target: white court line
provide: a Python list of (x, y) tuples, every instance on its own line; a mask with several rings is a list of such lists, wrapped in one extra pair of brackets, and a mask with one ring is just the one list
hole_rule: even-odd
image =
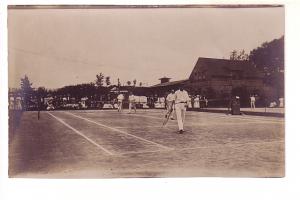
[[(211, 115), (214, 117), (218, 118), (235, 119), (240, 119), (253, 121), (250, 123), (259, 123), (257, 122), (262, 123), (283, 123), (282, 121), (268, 120), (261, 119), (257, 118), (251, 118), (233, 117), (229, 118), (228, 116), (219, 116)], [(161, 120), (164, 118), (162, 118), (151, 116), (136, 114), (130, 114), (133, 116), (141, 116), (141, 117), (157, 119)], [(186, 116), (187, 121), (185, 122), (188, 123), (189, 116), (194, 117), (199, 117), (199, 119), (203, 118), (203, 116), (199, 116), (195, 115), (191, 114), (193, 115)], [(223, 124), (237, 124), (235, 123), (230, 122), (228, 123), (222, 123)], [(170, 120), (168, 121), (172, 123), (173, 122)], [(174, 122), (177, 122), (177, 120), (172, 121)], [(216, 123), (216, 124), (220, 124), (220, 123)], [(212, 114), (211, 112), (210, 114)]]
[[(252, 118), (246, 118), (227, 116), (217, 116), (213, 114), (215, 113), (208, 113), (213, 117), (225, 119), (234, 119), (239, 118), (237, 119), (242, 119), (245, 121), (249, 121), (247, 122), (242, 122), (245, 123), (250, 124), (254, 124), (261, 123), (259, 124), (270, 123), (268, 124), (273, 123), (278, 124), (278, 123), (282, 124), (284, 122), (280, 121), (255, 119), (252, 120)], [(197, 123), (199, 122), (195, 122), (187, 120), (187, 121), (184, 122), (187, 124), (183, 125), (187, 127), (190, 126), (206, 126), (214, 124), (221, 125), (219, 124), (226, 125), (235, 125), (241, 123), (239, 122), (218, 122), (212, 123), (213, 120), (210, 120), (209, 124), (201, 122)], [(133, 113), (131, 114), (122, 113), (122, 115), (135, 116), (139, 116), (147, 118), (162, 120), (163, 118), (160, 117), (150, 116), (138, 114)], [(173, 120), (169, 120), (170, 123), (175, 123), (173, 124), (169, 124), (163, 127), (177, 127), (177, 120), (171, 121)], [(188, 116), (195, 117), (199, 117), (199, 120), (202, 121), (200, 120), (204, 117), (202, 116), (197, 116), (197, 115), (193, 113)], [(153, 128), (160, 128), (163, 126), (142, 126), (142, 128), (146, 127)], [(117, 128), (133, 128), (131, 127), (114, 127)], [(98, 115), (95, 113), (90, 113), (90, 114), (94, 115)], [(196, 118), (192, 118), (192, 120), (194, 119)], [(176, 126), (175, 124), (176, 122)]]
[[(160, 117), (150, 116), (138, 114), (132, 114), (132, 116), (136, 116), (140, 117), (138, 116), (142, 117), (154, 119), (160, 120), (162, 123), (165, 118), (164, 117)], [(177, 125), (177, 120), (174, 120), (174, 121), (170, 119), (169, 118), (168, 123), (176, 123)], [(161, 128), (166, 127), (168, 127), (173, 126), (169, 124), (164, 125), (166, 126), (160, 126)], [(174, 127), (175, 125), (175, 124), (173, 125)]]
[[(271, 124), (283, 124), (284, 122), (285, 121), (273, 120), (269, 120), (257, 118), (248, 117), (242, 116), (244, 117), (234, 116), (221, 116), (217, 113), (204, 113), (210, 115), (210, 117), (212, 117), (231, 120), (232, 119), (239, 119), (243, 120), (243, 123), (252, 124), (262, 124), (266, 123)], [(202, 117), (204, 116), (198, 115), (200, 113), (191, 113), (187, 114), (186, 119), (184, 126), (188, 127), (189, 126), (207, 126), (208, 124), (200, 122), (198, 125), (197, 122), (196, 122), (191, 121), (196, 119), (195, 118), (191, 118), (189, 121), (189, 117), (196, 117), (201, 121)], [(124, 115), (133, 116), (137, 116), (154, 119), (160, 120), (164, 119), (161, 117), (150, 116), (138, 114), (133, 113), (131, 114), (121, 113)], [(239, 122), (225, 122), (217, 123), (219, 122), (212, 123), (210, 122), (214, 120), (212, 118), (209, 123), (210, 123), (209, 125), (215, 124), (220, 125), (218, 124), (227, 125), (233, 125), (240, 124), (240, 120)], [(175, 123), (172, 125), (173, 124), (168, 124), (163, 127), (167, 127), (178, 126), (174, 124), (176, 123), (177, 125), (177, 120), (171, 121), (173, 120), (169, 120), (169, 123)], [(92, 115), (96, 115), (96, 113), (91, 113)], [(125, 127), (116, 127), (119, 128), (127, 128)], [(151, 126), (155, 128), (159, 126)], [(208, 117), (204, 117), (205, 119)], [(249, 121), (247, 122), (244, 121)]]
[[(239, 116), (230, 116), (232, 115), (226, 116), (225, 114), (221, 116), (220, 114), (216, 113), (206, 113), (212, 117), (228, 119), (233, 119), (250, 120), (255, 121), (266, 122), (271, 123), (269, 122), (278, 123), (284, 123), (284, 120), (278, 119), (279, 120), (268, 119), (261, 117), (263, 118), (255, 117)], [(191, 114), (193, 115), (189, 115), (192, 116), (198, 116), (194, 114)], [(201, 117), (200, 115), (199, 117)]]
[(163, 150), (159, 150), (147, 151), (143, 151), (129, 152), (122, 153), (116, 154), (120, 156), (126, 155), (141, 154), (149, 153), (153, 153), (168, 152), (177, 150), (175, 149), (168, 149), (170, 150), (165, 149)]
[(163, 121), (164, 118), (161, 117), (149, 116), (138, 114), (137, 114), (133, 113), (135, 114), (130, 114), (128, 115), (134, 116), (138, 116), (147, 118), (158, 119), (162, 121)]
[(260, 145), (265, 144), (280, 143), (284, 143), (284, 141), (283, 140), (279, 140), (277, 141), (273, 141), (261, 142), (257, 142), (241, 143), (230, 144), (218, 145), (210, 146), (196, 147), (186, 148), (178, 149), (176, 150), (183, 151), (187, 150), (202, 149), (214, 148), (227, 147), (234, 147), (244, 145)]
[[(264, 123), (262, 122), (267, 123), (280, 123), (280, 124), (284, 123), (284, 120), (269, 120), (265, 119), (261, 118), (263, 119), (258, 118), (244, 117), (232, 117), (229, 119), (236, 119), (247, 120), (259, 122)], [(217, 117), (222, 118), (227, 118), (224, 116), (225, 117), (219, 116)]]
[(154, 153), (168, 152), (175, 151), (184, 151), (191, 150), (202, 149), (219, 148), (227, 148), (240, 146), (247, 145), (260, 145), (267, 144), (280, 143), (284, 143), (284, 141), (283, 140), (279, 140), (277, 141), (259, 142), (242, 143), (228, 144), (221, 145), (205, 146), (198, 147), (182, 148), (181, 149), (177, 148), (172, 149), (168, 150), (164, 150), (150, 151), (144, 151), (130, 152), (118, 154), (119, 155), (126, 155), (137, 154)]
[(135, 116), (148, 118), (157, 119), (161, 121), (162, 121), (165, 119), (162, 117), (148, 116), (134, 113), (130, 113), (132, 114), (128, 114), (128, 116)]
[[(190, 117), (189, 116), (202, 118), (204, 116), (198, 114), (200, 114), (201, 113), (210, 115), (212, 117), (228, 119), (238, 119), (258, 122), (259, 121), (261, 123), (284, 123), (284, 120), (278, 119), (267, 119), (263, 117), (261, 118), (253, 116), (254, 117), (244, 116), (230, 116), (232, 115), (227, 116), (223, 115), (221, 116), (219, 115), (224, 113), (215, 113), (203, 112), (199, 112), (187, 111), (186, 113), (186, 117)], [(124, 112), (120, 114), (125, 115), (138, 116), (148, 118), (163, 120), (163, 117), (147, 116), (148, 115), (137, 114), (133, 113), (129, 114), (125, 112)], [(163, 114), (162, 112), (155, 112), (151, 111), (148, 113)], [(91, 114), (95, 115), (98, 113), (96, 112), (88, 112)], [(84, 113), (89, 113), (87, 112), (81, 112)], [(145, 113), (147, 113), (146, 111)], [(176, 122), (175, 120), (174, 122)], [(171, 122), (172, 124), (172, 121)]]
[[(195, 127), (193, 126), (199, 127), (215, 125), (234, 125), (255, 124), (259, 124), (257, 123), (263, 124), (267, 122), (257, 122), (251, 121), (247, 122), (243, 122), (243, 124), (238, 123), (234, 122), (211, 122), (211, 121), (207, 123), (208, 122), (192, 122), (188, 121), (190, 122), (184, 122), (188, 124), (184, 124), (185, 127)], [(162, 126), (160, 125), (150, 125), (148, 126), (137, 126), (139, 127), (131, 126), (121, 126), (115, 127), (113, 128), (122, 129), (129, 129), (146, 128), (162, 128)], [(178, 127), (178, 125), (176, 124), (167, 124), (167, 125), (163, 127)], [(275, 123), (273, 122), (268, 122), (271, 123)], [(200, 121), (202, 120), (200, 119), (199, 119)]]
[(79, 131), (68, 124), (61, 119), (48, 112), (47, 112), (48, 114), (60, 122), (67, 127), (72, 130), (76, 133), (84, 138), (88, 141), (96, 146), (107, 153), (107, 154), (111, 155), (115, 155), (109, 151), (89, 138)]
[(250, 117), (249, 115), (245, 115), (248, 116), (245, 118), (251, 119), (260, 120), (274, 122), (284, 122), (285, 120), (285, 118), (272, 118), (260, 117), (262, 118), (254, 116)]
[[(175, 127), (179, 126), (177, 124), (177, 120), (174, 120), (174, 121), (170, 119), (168, 122), (171, 123), (173, 122), (174, 123), (173, 125), (167, 124), (165, 126), (159, 125), (161, 126), (142, 126), (142, 128), (146, 127), (153, 128), (164, 128), (171, 127)], [(132, 113), (130, 114), (126, 113), (128, 114), (124, 114), (124, 116), (126, 115), (131, 116), (135, 116), (139, 117), (139, 116), (152, 119), (156, 119), (161, 121), (165, 119), (161, 117), (150, 116), (138, 114)], [(114, 127), (117, 128), (133, 128), (131, 127)], [(95, 113), (91, 113), (94, 115), (95, 115)]]
[[(254, 121), (250, 121), (250, 120), (248, 121), (246, 120), (242, 122), (241, 121), (235, 122), (211, 122), (214, 120), (211, 120), (207, 122), (189, 122), (183, 126), (205, 126), (216, 125), (214, 126), (222, 125), (226, 125), (224, 126), (229, 125), (227, 126), (234, 125), (241, 125), (241, 126), (246, 124), (250, 125), (251, 124), (281, 124), (283, 123), (275, 122), (270, 122)], [(199, 119), (200, 121), (202, 120), (200, 119)]]
[(161, 147), (161, 148), (169, 150), (173, 148), (167, 147), (165, 146), (157, 143), (140, 137), (126, 132), (122, 130), (116, 129), (116, 128), (105, 125), (98, 122), (96, 122), (87, 118), (82, 117), (69, 112), (63, 112), (70, 115), (71, 115), (80, 119), (82, 119), (95, 124), (103, 127), (114, 131), (117, 132), (127, 135), (129, 135), (130, 136), (138, 139), (155, 145)]
[[(158, 119), (162, 121), (164, 118), (162, 117), (149, 116), (133, 113), (119, 113), (119, 115), (126, 116), (138, 116), (147, 118)], [(96, 115), (97, 115), (97, 113), (91, 113), (89, 114)]]
[[(136, 116), (140, 117), (139, 116), (147, 118), (156, 119), (161, 121), (165, 119), (161, 117), (148, 116), (139, 114), (132, 113), (130, 114), (127, 113), (126, 115), (125, 113), (120, 115), (127, 116)], [(155, 127), (159, 128), (163, 128), (162, 124), (161, 126), (142, 126), (143, 129), (143, 127), (147, 127), (152, 128), (150, 127), (157, 128)], [(174, 124), (175, 125), (167, 125), (163, 127), (165, 127), (178, 126)], [(127, 128), (125, 127), (114, 127), (117, 128)], [(92, 115), (96, 115), (96, 113), (91, 113)], [(173, 121), (177, 123), (177, 120), (175, 120)], [(172, 122), (172, 120), (169, 120), (169, 122)], [(128, 128), (130, 128), (129, 126)]]
[[(158, 126), (154, 125), (151, 125), (147, 126), (121, 126), (115, 127), (113, 128), (122, 129), (136, 129), (140, 128), (138, 129), (143, 128), (163, 128), (162, 125), (156, 125)], [(163, 127), (176, 127), (179, 125), (175, 125), (175, 124), (173, 125), (167, 125)]]
[[(242, 116), (244, 117), (236, 116), (225, 116), (215, 115), (218, 113), (206, 113), (214, 117), (220, 118), (233, 119), (251, 120), (254, 123), (253, 121), (260, 121), (261, 123), (265, 122), (272, 123), (282, 123), (285, 121), (279, 120), (275, 120), (263, 118), (262, 119), (257, 117), (250, 117)], [(138, 114), (133, 113), (128, 115), (137, 116), (141, 116), (141, 117), (157, 119), (161, 120), (164, 118), (160, 117), (150, 116)], [(202, 116), (196, 115), (199, 113), (189, 113), (189, 110), (186, 115), (186, 117), (192, 116), (193, 117), (199, 117), (200, 119), (204, 117)], [(176, 122), (175, 120), (174, 122)]]

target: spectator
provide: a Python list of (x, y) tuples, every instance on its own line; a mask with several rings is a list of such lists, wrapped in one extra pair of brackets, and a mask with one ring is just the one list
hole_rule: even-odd
[(136, 104), (135, 97), (132, 92), (130, 92), (129, 99), (129, 113), (131, 113), (131, 109), (133, 108), (136, 114)]
[(118, 107), (118, 112), (122, 112), (123, 105), (124, 95), (121, 93), (119, 93), (118, 97), (117, 95)]
[(281, 97), (279, 99), (279, 107), (282, 107), (280, 108), (284, 107), (284, 99), (285, 98)]
[(250, 98), (250, 105), (252, 109), (255, 109), (255, 102), (256, 100), (254, 95), (251, 95)]
[(200, 108), (200, 97), (201, 96), (197, 95), (194, 100), (194, 108)]
[(203, 99), (204, 97), (205, 108), (209, 107), (208, 106), (208, 100), (204, 95)]

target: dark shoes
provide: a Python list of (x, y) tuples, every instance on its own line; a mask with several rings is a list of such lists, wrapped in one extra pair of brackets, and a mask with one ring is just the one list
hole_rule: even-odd
[(183, 130), (179, 130), (179, 134), (183, 134)]

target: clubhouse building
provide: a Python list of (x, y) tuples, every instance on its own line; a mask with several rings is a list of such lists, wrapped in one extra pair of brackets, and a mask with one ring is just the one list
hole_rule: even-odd
[(233, 60), (223, 59), (207, 58), (199, 57), (188, 79), (169, 82), (170, 78), (164, 77), (160, 79), (162, 83), (149, 87), (150, 91), (159, 95), (159, 96), (164, 94), (172, 89), (176, 89), (180, 86), (182, 86), (192, 95), (201, 95), (211, 99), (216, 98), (224, 98), (228, 97), (233, 93), (242, 97), (246, 95), (255, 94), (259, 96), (264, 88), (263, 79), (263, 73), (260, 71), (252, 64), (248, 61)]

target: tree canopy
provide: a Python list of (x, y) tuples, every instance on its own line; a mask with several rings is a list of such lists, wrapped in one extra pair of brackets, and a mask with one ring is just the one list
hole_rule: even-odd
[(103, 73), (100, 73), (96, 75), (96, 81), (95, 82), (98, 87), (99, 87), (103, 86), (104, 82), (104, 78), (105, 78)]
[(233, 50), (230, 55), (230, 60), (249, 60), (249, 56), (245, 51), (244, 49), (238, 52), (237, 50)]
[(32, 92), (32, 84), (29, 80), (28, 76), (26, 74), (23, 79), (22, 77), (21, 80), (21, 84), (20, 82), (22, 92), (24, 93), (28, 93)]
[(56, 95), (60, 95), (65, 96), (65, 95), (74, 97), (78, 99), (79, 99), (86, 96), (92, 96), (98, 93), (105, 92), (106, 92), (104, 88), (105, 87), (97, 87), (92, 83), (83, 83), (85, 84), (81, 84), (66, 86), (58, 89), (53, 92)]
[(270, 42), (266, 42), (261, 45), (261, 46), (251, 51), (250, 54), (249, 58), (252, 63), (259, 69), (264, 72), (264, 83), (269, 86), (275, 89), (276, 93), (274, 98), (283, 97), (284, 95), (284, 40), (284, 36), (283, 36), (278, 39), (275, 39)]
[(24, 100), (24, 105), (23, 105), (26, 111), (28, 109), (30, 100), (30, 97), (33, 93), (32, 83), (29, 80), (28, 76), (26, 74), (23, 79), (22, 77), (21, 80), (21, 84), (20, 82), (21, 89), (21, 93)]
[(255, 64), (255, 66), (265, 71), (269, 72), (273, 72), (281, 70), (284, 70), (284, 36), (283, 36), (278, 39), (275, 39), (270, 42), (266, 42), (264, 43), (259, 47), (255, 49), (254, 49), (250, 52), (249, 59), (251, 62)]
[(110, 76), (108, 76), (105, 78), (106, 86), (110, 86), (111, 85)]

